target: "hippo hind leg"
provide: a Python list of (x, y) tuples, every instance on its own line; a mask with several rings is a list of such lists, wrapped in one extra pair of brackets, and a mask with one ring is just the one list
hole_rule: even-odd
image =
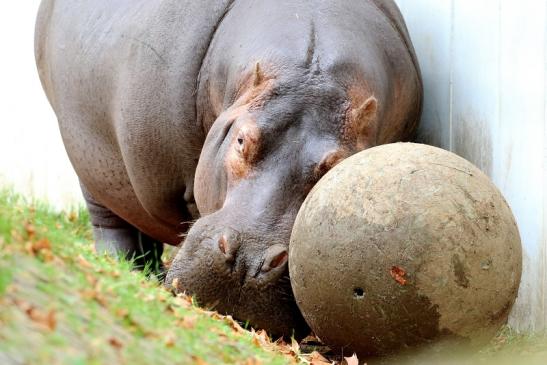
[(132, 261), (135, 268), (141, 270), (148, 270), (157, 276), (160, 280), (164, 278), (165, 270), (161, 258), (163, 251), (163, 243), (158, 242), (140, 231), (136, 228), (96, 201), (93, 198), (82, 185), (82, 190), (90, 216), (92, 225), (96, 251), (99, 253), (106, 253), (114, 257)]

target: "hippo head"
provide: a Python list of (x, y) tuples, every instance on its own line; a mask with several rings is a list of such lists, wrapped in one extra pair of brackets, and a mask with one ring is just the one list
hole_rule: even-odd
[(368, 93), (348, 93), (348, 89), (320, 75), (308, 77), (267, 78), (257, 70), (253, 80), (237, 97), (235, 103), (219, 112), (207, 135), (196, 173), (194, 189), (196, 203), (202, 216), (191, 228), (168, 273), (166, 281), (168, 285), (176, 282), (176, 290), (194, 295), (200, 304), (249, 322), (253, 327), (266, 329), (273, 335), (304, 335), (307, 327), (295, 303), (288, 274), (288, 247), (292, 227), (298, 211), (308, 192), (326, 172), (345, 157), (376, 143), (376, 124), (377, 100)]

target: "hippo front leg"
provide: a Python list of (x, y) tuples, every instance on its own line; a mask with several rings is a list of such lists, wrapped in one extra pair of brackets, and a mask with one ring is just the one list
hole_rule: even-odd
[(83, 195), (90, 215), (95, 242), (95, 246), (97, 253), (106, 253), (114, 257), (130, 260), (133, 262), (135, 268), (140, 270), (149, 269), (161, 279), (164, 275), (164, 267), (161, 258), (163, 251), (163, 243), (157, 242), (128, 223), (110, 210), (94, 200), (87, 190), (82, 186)]
[[(95, 242), (95, 248), (98, 253), (106, 253), (114, 257), (126, 259), (132, 261), (135, 268), (140, 270), (149, 269), (159, 277), (164, 277), (164, 267), (161, 258), (163, 251), (163, 244), (156, 241), (120, 219), (120, 223), (117, 223), (115, 227), (109, 226), (99, 225), (92, 223)], [(92, 222), (94, 221), (92, 216)]]

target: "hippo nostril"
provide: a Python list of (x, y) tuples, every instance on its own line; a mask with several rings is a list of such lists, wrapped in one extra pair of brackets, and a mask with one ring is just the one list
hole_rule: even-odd
[(225, 236), (223, 234), (219, 239), (218, 244), (220, 251), (224, 254), (226, 254), (227, 250), (227, 241)]
[(227, 263), (233, 263), (235, 259), (235, 254), (233, 245), (227, 238), (226, 235), (222, 234), (218, 240), (218, 247), (220, 252), (221, 252), (225, 259)]
[(280, 266), (288, 260), (288, 253), (285, 251), (278, 255), (271, 261), (270, 266), (271, 268), (275, 268)]
[(288, 253), (283, 245), (274, 245), (267, 250), (265, 257), (264, 262), (262, 266), (261, 271), (265, 273), (277, 268), (283, 267), (287, 263), (288, 259)]

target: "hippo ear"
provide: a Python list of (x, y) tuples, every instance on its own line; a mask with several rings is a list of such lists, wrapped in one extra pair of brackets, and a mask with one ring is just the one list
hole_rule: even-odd
[(377, 121), (376, 117), (378, 105), (377, 99), (373, 96), (371, 96), (363, 102), (360, 106), (351, 110), (349, 117), (350, 127), (351, 133), (355, 135), (358, 148), (362, 149), (367, 148), (376, 143)]
[(257, 62), (255, 68), (254, 75), (254, 79), (253, 84), (255, 87), (261, 84), (264, 78), (261, 70), (259, 62)]

